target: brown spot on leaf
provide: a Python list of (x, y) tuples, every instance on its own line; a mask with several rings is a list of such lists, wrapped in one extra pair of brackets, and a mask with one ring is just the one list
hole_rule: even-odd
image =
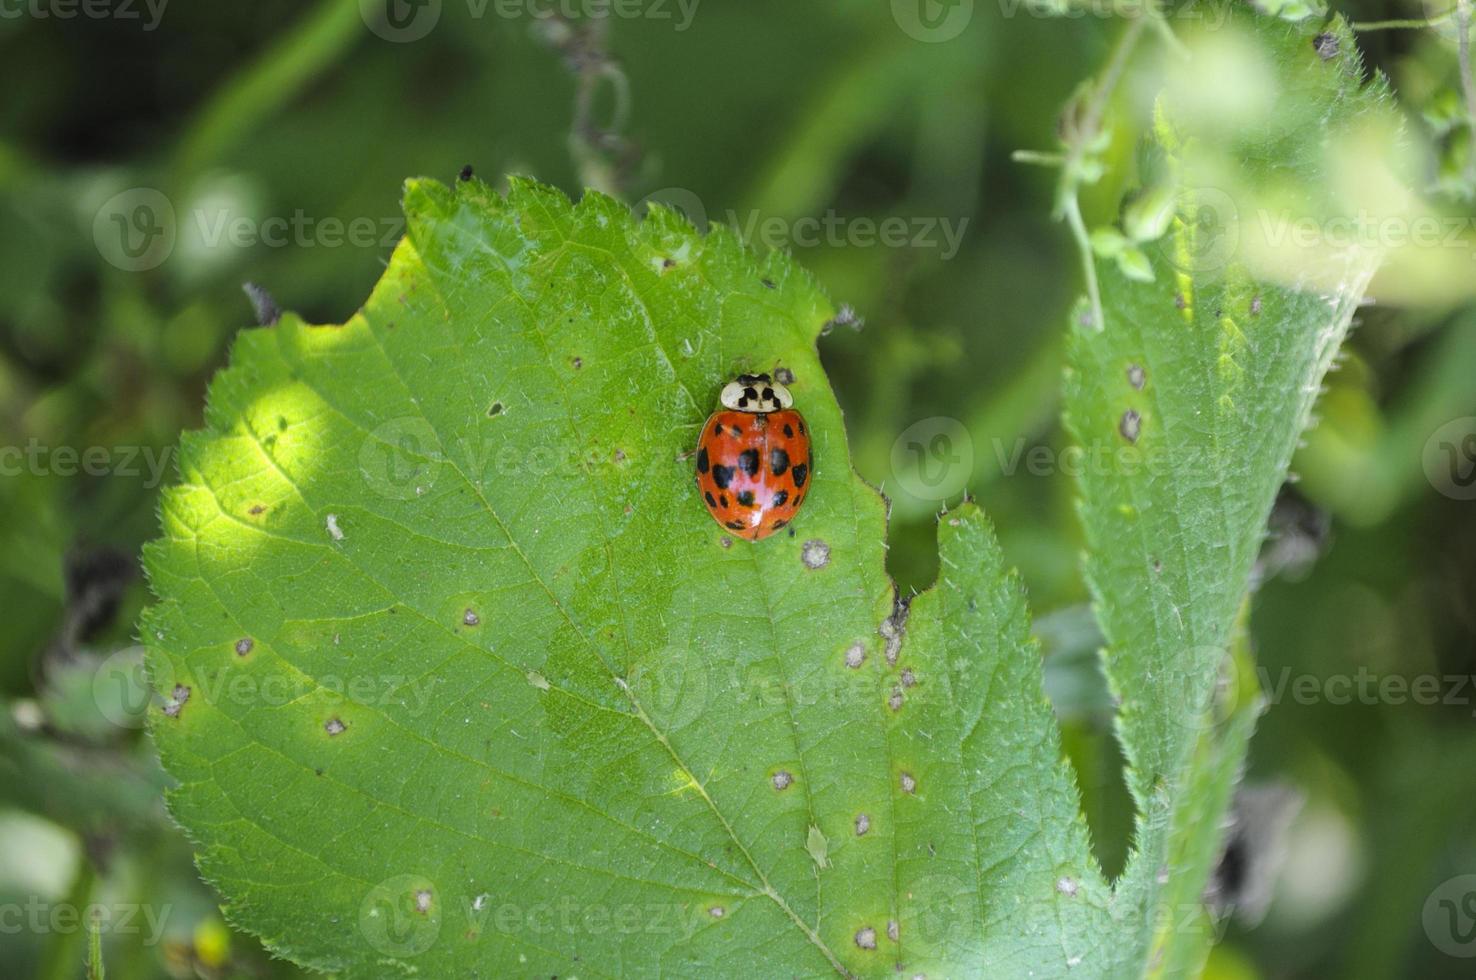
[(1136, 410), (1128, 409), (1121, 417), (1118, 429), (1123, 438), (1130, 443), (1136, 443), (1141, 430), (1141, 416)]

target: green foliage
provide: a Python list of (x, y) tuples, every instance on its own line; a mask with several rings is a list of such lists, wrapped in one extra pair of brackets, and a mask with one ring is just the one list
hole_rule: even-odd
[[(1469, 303), (1469, 245), (1403, 248), (1404, 264), (1386, 260), (1275, 514), (1267, 556), (1301, 550), (1291, 570), (1264, 559), (1253, 574), (1261, 589), (1213, 651), (1183, 659), (1222, 660), (1218, 684), (1186, 671), (1166, 680), (1158, 668), (1173, 664), (1183, 635), (1155, 633), (1146, 650), (1113, 638), (1114, 689), (1097, 665), (1100, 637), (1081, 572), (1080, 487), (1061, 452), (1073, 440), (1057, 423), (1062, 363), (1069, 338), (1077, 367), (1141, 350), (1061, 329), (1082, 279), (1071, 236), (1050, 224), (1052, 173), (1006, 162), (1021, 147), (1051, 147), (1059, 132), (1056, 112), (1090, 68), (1113, 62), (1113, 38), (1138, 37), (1077, 165), (1084, 228), (1096, 229), (1108, 325), (1141, 316), (1143, 330), (1163, 330), (1164, 290), (1175, 292), (1185, 265), (1201, 299), (1231, 280), (1295, 286), (1307, 266), (1254, 240), (1256, 208), (1322, 222), (1348, 213), (1406, 228), (1422, 216), (1469, 229), (1471, 107), (1464, 97), (1453, 13), (1435, 16), (1430, 30), (1381, 28), (1372, 18), (1409, 16), (1393, 0), (1359, 6), (1358, 46), (1393, 76), (1406, 116), (1409, 157), (1393, 181), (1385, 152), (1398, 145), (1369, 99), (1329, 97), (1328, 85), (1352, 96), (1364, 76), (1342, 28), (1324, 23), (1325, 4), (1267, 3), (1282, 18), (1268, 26), (1221, 5), (1178, 4), (1161, 21), (1077, 15), (1081, 6), (976, 5), (966, 31), (945, 43), (918, 39), (896, 13), (909, 4), (779, 5), (756, 17), (745, 5), (703, 5), (689, 25), (614, 16), (596, 59), (550, 49), (532, 18), (477, 4), (442, 3), (437, 29), (414, 43), (389, 43), (360, 14), (381, 4), (260, 0), (246, 5), (172, 5), (156, 31), (134, 19), (22, 16), (0, 25), (7, 63), (17, 78), (48, 78), (49, 85), (15, 87), (0, 126), (0, 605), (10, 627), (0, 641), (0, 896), (6, 902), (78, 903), (96, 853), (96, 898), (171, 912), (167, 937), (105, 931), (108, 975), (284, 977), (301, 975), (286, 960), (269, 958), (248, 936), (227, 933), (190, 862), (190, 847), (158, 801), (167, 779), (137, 726), (139, 652), (123, 650), (143, 596), (139, 587), (79, 636), (95, 605), (67, 577), (99, 546), (129, 557), (158, 530), (154, 472), (65, 475), (55, 450), (108, 448), (115, 467), (135, 449), (168, 470), (180, 428), (199, 427), (206, 384), (246, 315), (240, 284), (259, 282), (312, 322), (340, 322), (366, 297), (402, 228), (395, 195), (405, 173), (532, 172), (572, 192), (599, 170), (570, 152), (574, 76), (610, 59), (593, 120), (623, 119), (620, 134), (646, 153), (621, 179), (624, 199), (695, 200), (709, 221), (755, 230), (772, 220), (946, 221), (963, 233), (958, 248), (858, 245), (850, 236), (793, 247), (797, 261), (868, 322), (822, 340), (825, 376), (813, 371), (813, 324), (724, 357), (772, 349), (808, 356), (806, 404), (835, 395), (845, 412), (845, 448), (860, 475), (891, 497), (883, 552), (873, 496), (858, 493), (855, 527), (869, 535), (843, 550), (827, 531), (832, 561), (810, 578), (863, 566), (879, 594), (870, 616), (816, 616), (816, 629), (862, 619), (875, 632), (892, 614), (881, 554), (903, 597), (940, 575), (937, 515), (951, 495), (909, 492), (898, 433), (922, 420), (951, 422), (955, 446), (973, 440), (967, 489), (986, 505), (1004, 557), (970, 545), (1006, 590), (1000, 567), (1015, 564), (1041, 617), (1046, 685), (1093, 839), (1089, 844), (1117, 887), (1105, 930), (1094, 920), (1105, 885), (1068, 867), (1046, 906), (1025, 908), (1042, 897), (1036, 837), (982, 880), (988, 900), (964, 883), (921, 882), (937, 896), (900, 938), (906, 953), (996, 957), (989, 972), (1013, 972), (1053, 937), (1038, 974), (1083, 955), (1070, 975), (1133, 974), (1144, 961), (1162, 973), (1193, 973), (1208, 937), (1224, 934), (1206, 975), (1457, 975), (1461, 967), (1422, 934), (1419, 907), (1433, 885), (1469, 870), (1475, 747), (1468, 735), (1469, 709), (1411, 705), (1282, 702), (1253, 720), (1252, 642), (1268, 684), (1354, 672), (1464, 676), (1472, 671), (1466, 558), (1476, 545), (1471, 507), (1433, 492), (1429, 459), (1443, 426), (1475, 412), (1476, 320), (1451, 310)], [(311, 874), (318, 856), (259, 845), (243, 812), (274, 832), (307, 818), (277, 801), (305, 801), (252, 772), (260, 747), (218, 759), (192, 755), (201, 742), (176, 739), (174, 766), (210, 770), (233, 793), (198, 807), (190, 831), (238, 875), (226, 897), (271, 912), (277, 942), (295, 939), (330, 897), (347, 911), (340, 936), (368, 958), (399, 959), (434, 977), (429, 954), (409, 955), (424, 934), (414, 888), (390, 879), (354, 883), (324, 897)], [(968, 753), (1033, 760), (995, 781), (1026, 780), (1052, 827), (1076, 810), (1051, 802), (1050, 788), (1073, 796), (1048, 721), (1026, 699), (998, 700), (1000, 689), (1037, 692), (1029, 642), (1008, 628), (983, 643), (980, 662), (1001, 664), (985, 687), (949, 672), (947, 705), (929, 729), (903, 729), (913, 707), (943, 696), (915, 670), (972, 645), (937, 618), (955, 616), (951, 589), (981, 569), (943, 565), (939, 588), (913, 605), (898, 663), (917, 681), (904, 698), (888, 747), (906, 738), (930, 755), (971, 704), (1045, 737), (1034, 756), (1002, 736), (969, 740)], [(222, 545), (200, 560), (233, 563), (235, 583), (214, 586), (255, 614), (265, 615), (288, 651), (275, 670), (209, 661), (216, 639), (175, 654), (204, 685), (160, 724), (186, 731), (192, 708), (226, 699), (246, 720), (217, 711), (215, 727), (282, 745), (314, 688), (286, 667), (321, 647), (302, 621), (295, 583), (258, 582), (248, 529), (201, 538)], [(428, 513), (460, 485), (449, 461), (517, 483), (521, 530), (551, 493), (560, 513), (616, 514), (596, 507), (578, 479), (580, 460), (541, 456), (509, 474), (484, 444), (443, 449), (422, 427), (392, 425), (368, 441), (359, 430), (288, 461), (370, 485), (381, 508), (433, 476)], [(1250, 782), (1285, 779), (1310, 798), (1292, 836), (1317, 842), (1281, 869), (1267, 928), (1250, 931), (1212, 916), (1202, 903), (1203, 870), (1215, 859), (1224, 799), (1243, 763)], [(434, 682), (473, 674), (473, 665), (440, 667), (434, 641), (399, 653), (404, 670), (366, 664), (371, 638), (311, 666), (343, 728), (310, 728), (303, 744), (363, 760), (340, 742), (366, 730), (337, 715), (376, 674), (400, 674), (402, 717), (459, 746), (453, 722), (479, 718), (480, 698)], [(748, 676), (691, 672), (688, 636), (631, 673), (627, 683), (677, 723), (674, 743), (707, 724), (686, 715), (716, 713), (714, 724), (736, 717), (717, 692), (748, 694), (738, 714), (779, 709), (778, 654)], [(112, 265), (95, 234), (99, 206), (126, 188), (156, 188), (174, 205), (175, 251), (157, 269), (134, 273)], [(1117, 383), (1120, 362), (1086, 400), (1110, 414), (1081, 420), (1080, 442), (1127, 447), (1119, 428), (1125, 402), (1139, 412), (1139, 441), (1163, 449), (1169, 430), (1155, 399), (1180, 350), (1146, 344), (1167, 365), (1147, 370), (1142, 390)], [(490, 793), (482, 767), (519, 739), (499, 730), (478, 744), (464, 784), (403, 775), (445, 769), (441, 754), (416, 743), (383, 757), (406, 783), (402, 809), (453, 809)], [(855, 835), (786, 815), (781, 870), (809, 869), (822, 891), (809, 913), (843, 906), (855, 870)], [(1178, 180), (1225, 191), (1239, 211), (1248, 268), (1227, 272), (1164, 252), (1194, 223), (1197, 200)], [(0, 944), (0, 975), (83, 976), (82, 932), (29, 931)], [(392, 835), (397, 855), (434, 847), (389, 808), (335, 827), (329, 858), (393, 864), (376, 835)], [(1142, 680), (1188, 707), (1159, 725), (1146, 711), (1128, 712), (1133, 771), (1124, 786), (1114, 700)], [(437, 566), (400, 567), (418, 539), (376, 537), (397, 591), (451, 572), (473, 581), (468, 593), (489, 587), (473, 568), (483, 553)], [(589, 456), (589, 469), (671, 492), (688, 505), (688, 437), (673, 438), (669, 468), (628, 472)], [(562, 932), (556, 903), (541, 922), (501, 930), (538, 941), (574, 936), (586, 948), (617, 943), (614, 917)], [(308, 237), (254, 245), (202, 233), (240, 220), (249, 228), (302, 215)], [(804, 733), (842, 738), (828, 689), (796, 692)], [(1138, 153), (1153, 127), (1154, 92), (1178, 124), (1173, 172), (1160, 154)], [(484, 366), (472, 357), (423, 386), (448, 416), (466, 379)], [(346, 366), (343, 387), (361, 409), (402, 391), (382, 372), (364, 383)], [(599, 555), (556, 580), (560, 597), (591, 579), (608, 594), (610, 556)], [(1217, 617), (1230, 610), (1244, 542), (1210, 578)], [(704, 411), (725, 358), (704, 359), (682, 384)], [(645, 537), (615, 521), (625, 566), (662, 567), (672, 549), (631, 555)], [(503, 880), (487, 885), (483, 930), (495, 931), (502, 904), (534, 905)], [(245, 339), (234, 369), (246, 405), (292, 400), (257, 388)], [(1152, 475), (1086, 475), (1108, 489), (1144, 490), (1160, 510), (1167, 497)], [(328, 222), (370, 221), (373, 243), (333, 244), (313, 231)], [(291, 411), (263, 420), (262, 442), (291, 444), (275, 426), (287, 416), (296, 432), (341, 430)], [(558, 676), (495, 669), (537, 699), (557, 697)], [(546, 526), (540, 536), (571, 536), (545, 548), (586, 549), (593, 531), (573, 520)], [(1095, 547), (1134, 526), (1098, 506), (1091, 517)], [(1141, 577), (1114, 585), (1112, 565), (1093, 559), (1099, 600), (1104, 584), (1137, 604)], [(439, 949), (470, 916), (465, 908), (435, 905)], [(363, 517), (332, 509), (343, 549), (364, 543)], [(515, 606), (513, 623), (537, 616), (539, 595), (496, 595), (494, 608)], [(456, 839), (480, 868), (507, 858), (489, 845)], [(889, 719), (900, 667), (870, 693)], [(715, 533), (701, 513), (677, 508), (684, 534)], [(1020, 830), (1018, 817), (997, 815), (980, 842)], [(295, 531), (304, 541), (328, 541), (326, 514)], [(543, 651), (555, 641), (503, 637), (502, 648)], [(534, 881), (534, 896), (560, 889), (559, 865)], [(759, 554), (811, 540), (802, 522), (794, 539), (766, 541)], [(1061, 855), (1082, 853), (1069, 826), (1054, 839)], [(293, 337), (335, 332), (290, 321), (279, 333)], [(1199, 583), (1171, 582), (1163, 591), (1178, 605)], [(1135, 790), (1150, 790), (1144, 821), (1134, 830)], [(934, 775), (914, 785), (956, 806)], [(594, 598), (571, 616), (608, 615), (609, 603)], [(457, 869), (438, 891), (472, 894)], [(1022, 614), (1012, 598), (991, 611), (1004, 622)], [(174, 697), (166, 659), (158, 714)], [(594, 439), (555, 427), (559, 447)], [(1190, 624), (1194, 636), (1219, 635), (1208, 617)], [(596, 450), (660, 442), (612, 437)], [(878, 963), (892, 950), (884, 926), (876, 932)], [(1216, 329), (1201, 306), (1189, 315), (1196, 329)], [(802, 521), (830, 521), (813, 497)], [(962, 781), (964, 739), (948, 745)], [(1254, 759), (1244, 761), (1244, 737), (1257, 724)], [(231, 410), (218, 382), (211, 417)], [(505, 388), (495, 393), (507, 421), (515, 416)], [(1300, 510), (1314, 537), (1283, 521)], [(819, 973), (831, 969), (814, 945), (805, 946)], [(736, 571), (720, 587), (753, 591)], [(961, 539), (976, 519), (941, 528)], [(1117, 879), (1129, 851), (1139, 852), (1128, 877)], [(833, 462), (839, 430), (824, 420)], [(612, 865), (606, 840), (588, 849)], [(736, 540), (728, 560), (753, 560)], [(1190, 346), (1188, 359), (1204, 367), (1204, 349)], [(599, 975), (586, 955), (577, 976)], [(1349, 131), (1353, 119), (1371, 123), (1366, 134)]]
[[(240, 336), (231, 368), (212, 385), (208, 430), (185, 439), (181, 485), (164, 498), (165, 540), (148, 549), (148, 570), (163, 601), (146, 624), (158, 690), (152, 728), (167, 766), (181, 782), (172, 807), (201, 843), (201, 867), (229, 898), (232, 917), (299, 962), (369, 977), (394, 965), (439, 975), (475, 969), (725, 972), (732, 964), (880, 976), (906, 968), (947, 974), (971, 963), (1071, 965), (1098, 948), (1111, 920), (1041, 683), (1021, 593), (976, 509), (957, 510), (942, 527), (945, 582), (901, 617), (882, 566), (883, 502), (850, 471), (840, 417), (812, 347), (830, 309), (812, 285), (779, 255), (757, 266), (725, 230), (704, 239), (660, 209), (637, 229), (619, 204), (591, 192), (576, 207), (542, 186), (517, 182), (505, 202), (474, 181), (451, 190), (420, 180), (406, 190), (410, 233), (364, 310), (342, 327), (312, 327), (294, 319)], [(791, 534), (757, 545), (731, 539), (706, 516), (691, 487), (688, 450), (724, 377), (777, 363), (790, 369), (814, 439), (815, 487)], [(539, 935), (538, 914), (571, 902), (573, 924)]]
[[(1170, 98), (1161, 109), (1149, 156), (1180, 188), (1179, 208), (1168, 235), (1149, 251), (1154, 266), (1147, 277), (1100, 263), (1106, 326), (1075, 331), (1066, 396), (1067, 422), (1090, 462), (1081, 469), (1081, 512), (1088, 543), (1086, 571), (1105, 640), (1105, 671), (1119, 699), (1118, 727), (1139, 812), (1138, 845), (1118, 889), (1157, 928), (1151, 959), (1166, 976), (1198, 971), (1205, 949), (1183, 933), (1213, 933), (1200, 897), (1218, 850), (1218, 830), (1259, 704), (1258, 691), (1237, 628), (1270, 513), (1321, 385), (1377, 264), (1377, 256), (1354, 249), (1342, 254), (1340, 276), (1329, 290), (1259, 281), (1248, 271), (1238, 236), (1242, 220), (1249, 230), (1256, 209), (1211, 185), (1200, 150), (1182, 135), (1197, 122), (1176, 114)], [(1297, 110), (1324, 120), (1317, 132), (1287, 140), (1275, 118), (1235, 136), (1242, 145), (1275, 149), (1241, 159), (1243, 181), (1274, 171), (1298, 171), (1308, 181), (1327, 166), (1318, 150), (1387, 108), (1382, 84), (1362, 88), (1350, 35), (1342, 28), (1343, 56), (1325, 60), (1295, 30), (1259, 20), (1252, 25), (1279, 70), (1274, 85), (1297, 84), (1307, 99)]]
[[(146, 625), (157, 689), (155, 737), (180, 786), (173, 807), (200, 839), (202, 869), (229, 897), (234, 918), (301, 963), (367, 975), (390, 964), (446, 972), (522, 962), (557, 974), (574, 968), (720, 970), (734, 958), (862, 975), (991, 967), (1113, 974), (1144, 957), (1159, 863), (1175, 850), (1173, 893), (1198, 894), (1217, 844), (1205, 818), (1223, 810), (1243, 751), (1253, 698), (1231, 703), (1232, 735), (1215, 745), (1209, 702), (1274, 492), (1363, 281), (1352, 281), (1340, 302), (1170, 268), (1148, 285), (1104, 277), (1108, 328), (1077, 339), (1070, 406), (1080, 440), (1123, 442), (1169, 472), (1087, 471), (1083, 510), (1134, 790), (1147, 828), (1124, 884), (1139, 918), (1114, 922), (1047, 702), (1021, 593), (976, 510), (957, 510), (942, 524), (941, 585), (896, 613), (881, 559), (882, 503), (849, 469), (841, 421), (812, 350), (829, 305), (780, 255), (757, 266), (723, 228), (704, 240), (664, 210), (636, 228), (618, 203), (591, 192), (576, 207), (545, 187), (519, 181), (505, 202), (479, 183), (408, 185), (409, 234), (365, 309), (341, 328), (283, 322), (241, 335), (232, 367), (212, 387), (208, 430), (185, 439), (181, 486), (165, 496), (165, 539), (149, 550), (149, 571), (163, 601)], [(777, 364), (794, 371), (821, 465), (798, 534), (753, 547), (725, 536), (695, 502), (683, 458), (723, 377)], [(552, 938), (506, 926), (565, 900), (574, 911)], [(665, 913), (667, 935), (603, 929), (606, 916)], [(1171, 254), (1194, 251), (1194, 227), (1180, 222)]]

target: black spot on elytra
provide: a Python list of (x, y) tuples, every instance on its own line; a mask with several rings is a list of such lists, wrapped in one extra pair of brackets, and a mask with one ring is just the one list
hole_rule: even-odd
[(808, 474), (808, 467), (807, 463), (801, 463), (795, 465), (792, 470), (792, 478), (797, 488), (803, 487)]
[(791, 425), (786, 423), (783, 430), (786, 438), (794, 438), (794, 431)]
[(740, 453), (737, 460), (738, 469), (750, 477), (757, 475), (759, 468), (759, 455), (757, 449), (748, 449)]
[(787, 520), (781, 519), (774, 522), (773, 529), (777, 531), (777, 530), (781, 529), (787, 525)]
[(714, 424), (713, 431), (714, 437), (721, 437), (723, 434), (723, 425), (719, 422)]
[(734, 468), (720, 464), (717, 464), (712, 467), (712, 474), (714, 482), (719, 489), (727, 489), (729, 486), (735, 474)]
[(784, 505), (788, 498), (788, 493), (784, 490), (778, 490), (771, 498), (770, 505), (773, 509)]
[(725, 526), (733, 530), (743, 530), (746, 526), (743, 521), (734, 520), (726, 522)]
[(787, 452), (783, 448), (775, 447), (770, 450), (770, 467), (774, 476), (780, 476), (789, 468), (790, 462)]
[(753, 507), (755, 500), (753, 490), (744, 490), (737, 495), (737, 502), (744, 507)]
[(714, 510), (717, 506), (717, 502), (711, 492), (707, 490), (704, 495), (707, 505)]
[(797, 420), (798, 431), (803, 435), (806, 431), (805, 425), (802, 420)]
[(696, 467), (699, 473), (707, 473), (709, 469), (709, 456), (705, 447), (698, 451)]
[(729, 507), (729, 501), (728, 497), (724, 494), (720, 494), (719, 499), (720, 505), (725, 509)]

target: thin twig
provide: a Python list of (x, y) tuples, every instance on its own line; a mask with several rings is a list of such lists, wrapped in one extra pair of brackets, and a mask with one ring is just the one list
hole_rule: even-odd
[[(1476, 139), (1476, 83), (1473, 79), (1470, 45), (1471, 15), (1471, 0), (1458, 0), (1455, 10), (1458, 29), (1457, 45), (1459, 70), (1467, 114), (1468, 136)], [(1476, 186), (1476, 152), (1467, 152), (1466, 173), (1468, 186)]]
[(1428, 19), (1418, 18), (1363, 22), (1353, 21), (1348, 24), (1354, 31), (1365, 32), (1384, 30), (1411, 29), (1422, 29), (1440, 26), (1452, 20), (1456, 16), (1457, 7), (1453, 7)]
[(1105, 321), (1095, 263), (1095, 259), (1074, 188), (1068, 197), (1065, 209), (1065, 218), (1072, 232), (1082, 263), (1084, 277), (1091, 309), (1092, 327), (1099, 332), (1105, 328)]
[(1129, 57), (1146, 23), (1142, 17), (1130, 21), (1119, 38), (1098, 82), (1079, 116), (1070, 121), (1070, 130), (1067, 134), (1067, 150), (1057, 190), (1056, 213), (1067, 221), (1080, 254), (1091, 311), (1092, 328), (1099, 331), (1105, 329), (1105, 320), (1095, 265), (1095, 259), (1077, 198), (1080, 181), (1079, 167), (1088, 146), (1097, 137), (1108, 102), (1126, 66)]
[[(1060, 183), (1060, 190), (1074, 193), (1077, 182), (1076, 168), (1085, 154), (1087, 145), (1097, 136), (1107, 103), (1122, 73), (1146, 22), (1142, 17), (1130, 21), (1119, 38), (1097, 85), (1080, 116), (1074, 121)], [(1058, 211), (1064, 207), (1064, 201), (1058, 200)]]
[[(555, 16), (543, 21), (540, 31), (544, 40), (560, 54), (576, 81), (575, 103), (569, 136), (570, 151), (582, 183), (614, 195), (620, 195), (640, 159), (640, 149), (621, 133), (629, 116), (630, 100), (629, 82), (620, 63), (609, 53), (607, 20), (595, 19), (577, 23)], [(614, 101), (609, 120), (603, 125), (595, 119), (597, 97), (607, 85)]]

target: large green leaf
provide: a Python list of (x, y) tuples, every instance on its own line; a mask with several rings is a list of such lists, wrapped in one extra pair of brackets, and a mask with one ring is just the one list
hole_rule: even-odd
[[(1151, 282), (1099, 262), (1105, 323), (1100, 330), (1081, 324), (1074, 332), (1065, 413), (1087, 462), (1081, 469), (1081, 511), (1088, 542), (1087, 571), (1105, 641), (1106, 670), (1120, 701), (1118, 726), (1140, 815), (1135, 853), (1116, 890), (1129, 920), (1141, 926), (1150, 970), (1172, 975), (1197, 972), (1214, 924), (1200, 897), (1218, 851), (1222, 819), (1259, 706), (1240, 623), (1268, 516), (1327, 371), (1379, 261), (1378, 250), (1320, 240), (1266, 268), (1279, 220), (1323, 229), (1353, 205), (1325, 176), (1351, 165), (1342, 155), (1368, 133), (1394, 130), (1383, 80), (1365, 85), (1352, 34), (1339, 21), (1323, 31), (1237, 15), (1222, 33), (1207, 32), (1191, 40), (1196, 55), (1209, 45), (1246, 53), (1262, 75), (1227, 81), (1187, 68), (1194, 94), (1230, 85), (1254, 87), (1276, 109), (1229, 130), (1199, 116), (1204, 96), (1170, 90), (1160, 102), (1145, 172), (1179, 192), (1169, 234), (1144, 249)], [(1373, 177), (1379, 162), (1358, 163)], [(1224, 57), (1194, 62), (1223, 67)]]
[[(782, 255), (756, 263), (723, 228), (704, 238), (661, 209), (638, 226), (616, 201), (588, 193), (577, 206), (535, 183), (515, 182), (505, 201), (480, 183), (410, 183), (405, 197), (410, 230), (366, 307), (342, 326), (309, 326), (292, 317), (243, 335), (210, 392), (207, 429), (183, 439), (180, 484), (164, 496), (164, 538), (148, 549), (147, 567), (160, 600), (144, 626), (157, 691), (151, 730), (178, 785), (171, 803), (234, 920), (295, 961), (353, 976), (862, 975), (1108, 972), (1110, 894), (1091, 857), (1072, 776), (1062, 760), (1021, 593), (978, 510), (965, 505), (941, 524), (943, 577), (907, 614), (883, 571), (884, 502), (851, 471), (839, 412), (813, 347), (829, 303)], [(814, 489), (790, 533), (754, 545), (727, 537), (698, 502), (685, 459), (721, 382), (737, 370), (788, 367), (814, 439)]]

